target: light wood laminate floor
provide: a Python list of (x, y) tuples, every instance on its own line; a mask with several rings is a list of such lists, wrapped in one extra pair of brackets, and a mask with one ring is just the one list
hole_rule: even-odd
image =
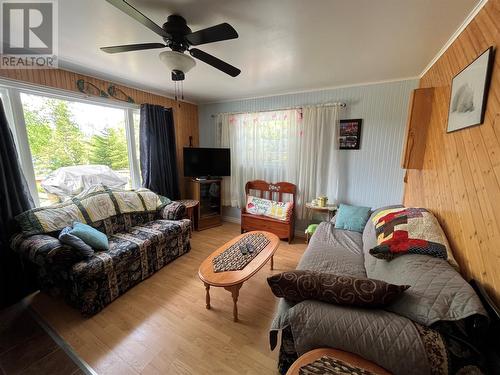
[(79, 356), (84, 360), (99, 374), (252, 374), (277, 374), (277, 348), (273, 353), (269, 350), (268, 329), (273, 316), (277, 300), (272, 294), (265, 279), (272, 274), (295, 268), (306, 246), (300, 238), (290, 245), (282, 240), (274, 258), (274, 272), (267, 265), (243, 285), (238, 303), (240, 323), (233, 323), (232, 302), (230, 294), (222, 288), (212, 288), (211, 293), (212, 310), (205, 309), (205, 289), (197, 274), (199, 266), (206, 257), (218, 247), (240, 233), (239, 225), (225, 222), (223, 226), (193, 233), (191, 251), (170, 264), (120, 297), (94, 317), (87, 319), (61, 301), (40, 293), (31, 298), (31, 305), (74, 349)]

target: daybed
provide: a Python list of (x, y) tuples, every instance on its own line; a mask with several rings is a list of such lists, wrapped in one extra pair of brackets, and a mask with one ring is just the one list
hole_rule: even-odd
[(470, 373), (475, 369), (473, 365), (482, 362), (472, 343), (477, 338), (473, 334), (487, 325), (487, 315), (478, 297), (470, 286), (446, 260), (419, 254), (402, 255), (390, 261), (374, 258), (368, 251), (377, 245), (374, 223), (369, 219), (363, 233), (337, 229), (329, 222), (320, 223), (296, 269), (309, 270), (365, 278), (379, 279), (394, 284), (411, 286), (398, 300), (384, 309), (357, 308), (309, 300), (294, 304), (281, 298), (270, 332), (271, 349), (277, 345), (278, 331), (282, 331), (279, 361), (280, 372), (284, 373), (297, 357), (313, 349), (325, 347), (334, 348), (357, 354), (383, 367), (394, 374), (443, 374)]
[[(119, 296), (172, 261), (190, 250), (190, 220), (181, 219), (185, 213), (185, 207), (177, 202), (172, 202), (146, 189), (141, 189), (134, 191), (112, 190), (103, 185), (96, 185), (65, 203), (27, 211), (16, 218), (23, 231), (12, 238), (12, 248), (24, 257), (38, 266), (41, 289), (50, 293), (64, 296), (67, 302), (81, 311), (84, 315), (89, 316), (98, 312)], [(85, 223), (106, 234), (109, 240), (109, 250), (96, 252), (90, 258), (84, 259), (72, 248), (58, 241), (58, 234), (64, 227), (72, 225), (74, 221)]]

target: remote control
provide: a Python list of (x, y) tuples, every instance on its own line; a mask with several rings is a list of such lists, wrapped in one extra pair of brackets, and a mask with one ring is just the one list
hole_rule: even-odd
[(246, 245), (247, 250), (251, 255), (255, 250), (255, 249), (253, 245), (254, 244), (248, 243)]

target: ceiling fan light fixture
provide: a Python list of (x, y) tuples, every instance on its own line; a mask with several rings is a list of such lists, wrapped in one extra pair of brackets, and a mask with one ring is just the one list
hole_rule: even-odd
[(190, 56), (180, 52), (174, 51), (164, 51), (159, 54), (160, 59), (167, 67), (171, 71), (178, 71), (186, 73), (192, 69), (196, 64), (195, 60)]
[[(183, 81), (184, 75), (196, 65), (195, 58), (232, 77), (239, 76), (241, 70), (216, 57), (196, 48), (188, 48), (191, 46), (195, 46), (238, 38), (238, 34), (234, 28), (226, 22), (206, 28), (192, 32), (184, 18), (177, 14), (170, 15), (162, 26), (158, 25), (125, 0), (106, 0), (106, 1), (144, 26), (163, 38), (164, 43), (143, 43), (104, 47), (100, 49), (106, 53), (119, 53), (169, 47), (172, 51), (162, 52), (159, 57), (171, 72), (173, 81)], [(183, 54), (188, 50), (189, 54)]]

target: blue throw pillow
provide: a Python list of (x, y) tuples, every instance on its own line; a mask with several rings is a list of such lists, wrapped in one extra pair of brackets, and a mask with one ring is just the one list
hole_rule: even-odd
[(105, 234), (90, 226), (79, 222), (74, 222), (73, 228), (70, 233), (84, 241), (88, 245), (97, 250), (109, 250), (109, 244), (107, 236)]
[(366, 223), (370, 216), (371, 208), (367, 207), (349, 206), (351, 205), (340, 204), (336, 217), (335, 228), (342, 229), (359, 232), (363, 232)]
[(91, 246), (87, 245), (84, 241), (79, 238), (70, 232), (74, 229), (71, 227), (65, 227), (60, 233), (59, 238), (60, 242), (69, 246), (76, 250), (80, 255), (87, 258), (92, 256), (95, 253)]

